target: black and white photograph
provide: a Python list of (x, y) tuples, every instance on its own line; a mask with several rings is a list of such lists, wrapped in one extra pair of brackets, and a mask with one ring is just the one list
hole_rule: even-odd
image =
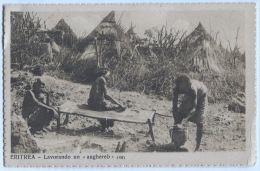
[[(105, 158), (113, 158), (118, 162), (126, 160), (131, 164), (131, 159), (127, 154), (138, 157), (138, 154), (153, 155), (153, 160), (164, 161), (157, 154), (175, 156), (214, 154), (246, 154), (254, 152), (254, 132), (255, 112), (254, 76), (255, 72), (255, 41), (254, 4), (218, 5), (215, 9), (213, 4), (196, 4), (195, 6), (182, 4), (160, 5), (130, 5), (111, 5), (107, 8), (103, 5), (94, 5), (74, 11), (75, 5), (40, 5), (36, 8), (32, 5), (5, 5), (5, 35), (4, 42), (9, 48), (5, 50), (4, 60), (5, 88), (8, 92), (5, 96), (5, 122), (7, 142), (5, 156), (9, 165), (42, 166), (38, 160), (63, 160), (59, 166), (70, 166), (69, 159), (77, 159), (84, 163), (99, 160), (101, 166)], [(247, 165), (251, 162), (246, 159), (234, 161)], [(32, 164), (21, 164), (29, 159)], [(164, 165), (175, 165), (168, 162)], [(196, 164), (204, 164), (198, 160)], [(255, 160), (253, 155), (250, 160)]]

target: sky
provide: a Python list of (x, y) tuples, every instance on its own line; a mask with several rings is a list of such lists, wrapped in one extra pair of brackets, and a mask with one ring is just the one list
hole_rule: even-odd
[[(127, 29), (130, 28), (131, 24), (135, 27), (134, 29), (138, 36), (145, 37), (144, 34), (145, 30), (154, 27), (161, 27), (167, 23), (168, 29), (173, 28), (177, 30), (187, 30), (187, 35), (194, 30), (200, 22), (201, 22), (205, 29), (210, 32), (214, 35), (219, 31), (218, 38), (218, 44), (220, 40), (222, 44), (225, 48), (228, 44), (227, 40), (229, 40), (231, 44), (231, 47), (234, 47), (236, 38), (237, 29), (240, 28), (239, 31), (238, 41), (237, 43), (241, 50), (244, 51), (245, 41), (244, 43), (245, 29), (245, 16), (243, 11), (209, 11), (203, 11), (198, 11), (115, 11), (115, 17), (116, 21), (120, 20), (123, 27)], [(106, 16), (111, 12), (109, 11), (90, 11), (86, 12), (52, 12), (36, 13), (46, 24), (47, 29), (53, 28), (62, 17), (68, 25), (72, 28), (76, 35), (80, 37), (88, 35), (102, 20)]]

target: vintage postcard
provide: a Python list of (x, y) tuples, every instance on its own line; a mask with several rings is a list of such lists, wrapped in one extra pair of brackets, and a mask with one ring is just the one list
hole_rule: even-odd
[(173, 166), (253, 166), (256, 160), (256, 97), (255, 92), (256, 56), (256, 11), (254, 3), (232, 3), (212, 4), (112, 4), (22, 5), (4, 5), (4, 110), (4, 165), (8, 167), (74, 167)]

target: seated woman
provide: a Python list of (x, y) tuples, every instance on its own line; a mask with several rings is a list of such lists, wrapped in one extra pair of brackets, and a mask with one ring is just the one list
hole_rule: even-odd
[[(88, 106), (89, 104), (90, 109), (101, 111), (118, 110), (125, 110), (125, 107), (118, 102), (110, 96), (108, 95), (107, 91), (107, 87), (106, 83), (110, 75), (110, 70), (109, 72), (108, 68), (100, 68), (99, 70), (98, 68), (95, 74), (95, 80), (92, 85), (88, 101)], [(114, 124), (113, 120), (100, 119), (99, 121), (102, 127), (102, 131), (104, 131), (110, 127), (113, 127)]]
[[(32, 134), (39, 133), (41, 132), (39, 131), (47, 131), (43, 128), (46, 126), (49, 126), (50, 123), (53, 118), (58, 119), (59, 117), (58, 113), (57, 112), (53, 107), (49, 106), (49, 95), (47, 91), (45, 91), (45, 85), (38, 77), (33, 84), (33, 89), (28, 91), (25, 95), (22, 106), (22, 115), (25, 120), (27, 120), (28, 124), (31, 128), (30, 130)], [(44, 98), (46, 94), (47, 98)]]

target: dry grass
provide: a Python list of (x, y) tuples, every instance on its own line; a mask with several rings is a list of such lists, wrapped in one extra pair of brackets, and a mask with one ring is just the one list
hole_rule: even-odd
[[(111, 77), (108, 82), (111, 89), (118, 89), (122, 91), (135, 91), (147, 94), (153, 94), (171, 99), (172, 97), (172, 89), (174, 86), (174, 79), (181, 74), (187, 74), (192, 78), (204, 82), (208, 88), (209, 92), (209, 101), (214, 102), (223, 101), (228, 102), (237, 92), (245, 90), (245, 80), (244, 69), (243, 67), (233, 68), (225, 71), (220, 75), (215, 74), (207, 70), (198, 71), (192, 66), (181, 60), (173, 60), (168, 57), (160, 57), (154, 58), (150, 56), (136, 57), (132, 59), (126, 56), (122, 60), (115, 57), (106, 60), (107, 67), (111, 68)], [(56, 60), (61, 61), (60, 70), (63, 70), (69, 74), (71, 81), (85, 83), (91, 83), (93, 80), (93, 74), (96, 68), (96, 63), (95, 59), (79, 60), (79, 54), (69, 52), (63, 50), (61, 57)], [(59, 76), (57, 77), (61, 78), (64, 76)]]

